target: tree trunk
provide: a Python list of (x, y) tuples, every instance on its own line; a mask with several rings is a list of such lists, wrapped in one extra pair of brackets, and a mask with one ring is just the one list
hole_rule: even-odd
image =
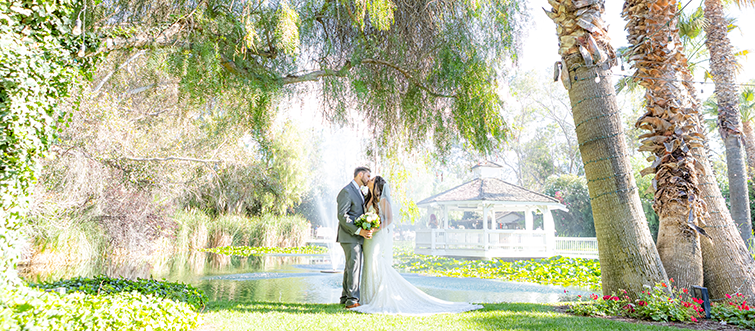
[[(697, 226), (702, 227), (707, 234), (700, 239), (703, 256), (704, 283), (713, 299), (720, 299), (727, 293), (741, 292), (750, 298), (755, 298), (755, 288), (752, 273), (755, 269), (755, 262), (749, 254), (735, 227), (716, 182), (707, 156), (706, 139), (700, 121), (699, 102), (696, 96), (686, 58), (680, 51), (681, 43), (676, 28), (677, 1), (629, 0), (625, 2), (623, 15), (628, 21), (629, 41), (633, 45), (631, 59), (636, 61), (634, 66), (638, 68), (637, 79), (647, 88), (648, 112), (638, 123), (654, 131), (649, 134), (643, 135), (646, 139), (641, 149), (653, 150), (656, 155), (670, 149), (672, 157), (679, 161), (675, 164), (660, 162), (651, 166), (648, 171), (657, 170), (656, 178), (657, 184), (656, 203), (663, 204), (668, 202), (661, 188), (668, 189), (668, 185), (683, 182), (688, 185), (683, 197), (679, 191), (680, 202), (686, 200), (690, 207), (690, 212), (687, 216), (688, 231), (702, 232)], [(695, 175), (682, 173), (672, 177), (661, 173), (660, 169), (675, 169), (684, 166), (687, 171), (694, 171)], [(678, 205), (679, 201), (672, 201)]]
[(749, 178), (755, 178), (755, 131), (752, 122), (746, 122), (746, 121), (742, 123), (743, 125), (743, 132), (747, 159), (748, 171)]
[[(644, 290), (643, 286), (666, 281), (667, 277), (649, 231), (630, 166), (629, 155), (622, 126), (621, 112), (617, 105), (612, 82), (610, 67), (616, 63), (614, 52), (607, 39), (607, 33), (601, 18), (604, 2), (599, 0), (593, 5), (576, 8), (571, 0), (552, 0), (553, 10), (545, 13), (556, 22), (563, 67), (561, 74), (563, 84), (569, 91), (576, 132), (587, 178), (601, 263), (603, 293), (609, 293), (627, 289), (633, 295)], [(577, 23), (579, 18), (584, 22)]]
[(739, 108), (739, 96), (735, 82), (736, 73), (733, 60), (734, 56), (727, 33), (728, 23), (725, 18), (720, 0), (705, 0), (705, 9), (704, 14), (708, 23), (705, 28), (706, 34), (706, 45), (710, 54), (710, 66), (715, 86), (715, 91), (718, 107), (718, 121), (719, 131), (726, 147), (726, 151), (731, 207), (731, 214), (744, 241), (747, 243), (752, 234), (747, 183), (747, 176), (742, 139), (742, 129)]
[[(653, 152), (653, 164), (642, 171), (643, 176), (655, 172), (653, 183), (656, 189), (653, 207), (659, 217), (659, 229), (657, 242), (659, 254), (668, 276), (676, 280), (676, 285), (681, 288), (703, 285), (703, 268), (699, 227), (706, 211), (699, 188), (698, 177), (699, 168), (692, 152), (694, 145), (701, 145), (703, 136), (697, 130), (699, 124), (696, 106), (685, 93), (686, 89), (678, 74), (680, 46), (676, 28), (676, 2), (672, 0), (649, 1), (645, 0), (627, 0), (622, 14), (628, 22), (627, 26), (629, 41), (632, 45), (630, 59), (634, 60), (632, 66), (637, 68), (636, 76), (642, 86), (646, 88), (647, 112), (637, 121), (636, 126), (650, 132), (640, 136), (643, 146), (639, 150)], [(669, 41), (676, 37), (677, 43)]]

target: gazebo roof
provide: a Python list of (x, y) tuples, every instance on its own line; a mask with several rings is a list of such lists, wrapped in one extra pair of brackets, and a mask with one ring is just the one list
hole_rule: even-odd
[(520, 202), (523, 204), (560, 204), (557, 199), (508, 183), (496, 178), (478, 178), (441, 193), (420, 201), (417, 205), (428, 205), (434, 203), (476, 201), (504, 202)]
[(471, 169), (474, 169), (480, 167), (498, 168), (502, 168), (504, 167), (496, 163), (488, 161), (484, 161), (486, 162), (481, 162), (472, 167)]

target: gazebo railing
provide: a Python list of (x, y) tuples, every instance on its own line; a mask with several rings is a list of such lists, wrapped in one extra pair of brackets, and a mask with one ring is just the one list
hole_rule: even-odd
[(458, 256), (478, 256), (491, 257), (498, 256), (502, 257), (509, 256), (515, 257), (524, 256), (538, 257), (546, 255), (546, 234), (542, 231), (510, 230), (455, 229), (426, 229), (416, 231), (415, 252), (423, 254)]
[(551, 237), (553, 241), (549, 244), (545, 231), (507, 230), (455, 229), (424, 229), (416, 231), (415, 248), (415, 253), (433, 255), (479, 257), (487, 258), (498, 257), (547, 257), (559, 255), (571, 257), (598, 258), (597, 238), (560, 237)]
[(573, 257), (598, 258), (598, 243), (596, 237), (556, 237), (554, 254)]

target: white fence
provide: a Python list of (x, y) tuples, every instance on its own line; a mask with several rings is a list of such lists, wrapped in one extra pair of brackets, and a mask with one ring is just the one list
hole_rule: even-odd
[(573, 257), (598, 258), (597, 242), (595, 238), (564, 238), (552, 237), (550, 244), (544, 231), (509, 230), (455, 229), (425, 229), (416, 231), (415, 248), (415, 253), (427, 255), (486, 258), (500, 257), (507, 258), (540, 258), (558, 255)]
[(554, 255), (559, 255), (571, 257), (598, 258), (598, 243), (596, 238), (592, 237), (555, 237), (555, 244)]

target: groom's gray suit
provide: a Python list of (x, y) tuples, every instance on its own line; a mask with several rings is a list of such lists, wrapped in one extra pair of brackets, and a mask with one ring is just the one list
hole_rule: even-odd
[(339, 224), (338, 229), (337, 240), (341, 245), (344, 250), (345, 256), (345, 266), (343, 280), (343, 289), (340, 303), (349, 306), (353, 305), (359, 302), (359, 290), (362, 262), (362, 245), (365, 239), (358, 234), (359, 228), (354, 224), (354, 220), (360, 217), (364, 212), (364, 197), (356, 186), (354, 180), (343, 188), (338, 195), (337, 200), (337, 207)]

